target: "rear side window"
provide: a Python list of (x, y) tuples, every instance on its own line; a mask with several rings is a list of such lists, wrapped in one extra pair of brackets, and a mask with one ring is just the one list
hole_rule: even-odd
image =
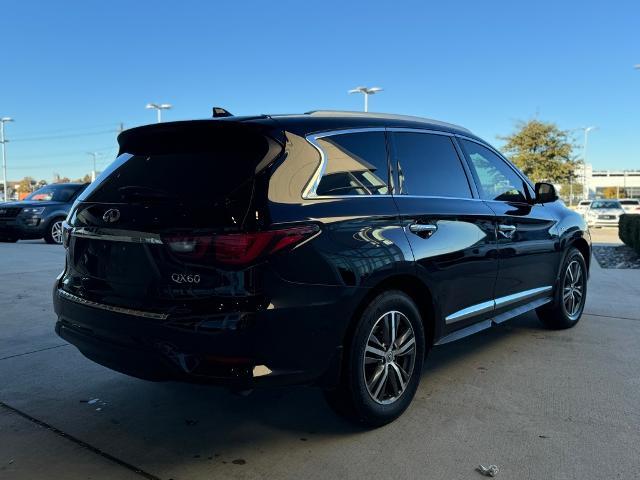
[(397, 164), (399, 193), (406, 195), (453, 197), (457, 198), (471, 198), (472, 196), (468, 181), (460, 159), (450, 138), (444, 135), (402, 132), (393, 132), (394, 157)]
[(322, 177), (316, 189), (316, 194), (320, 196), (361, 195), (383, 195), (389, 193), (388, 179), (389, 175), (385, 137), (384, 132), (374, 131), (334, 135), (317, 139), (316, 141), (324, 153), (326, 163)]
[(507, 163), (489, 149), (477, 143), (466, 140), (461, 140), (470, 159), (479, 181), (481, 193), (481, 197), (486, 200), (525, 202), (526, 200), (524, 182)]

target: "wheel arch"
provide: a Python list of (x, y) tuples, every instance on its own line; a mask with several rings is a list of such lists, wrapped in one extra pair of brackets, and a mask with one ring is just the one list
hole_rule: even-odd
[(587, 267), (587, 271), (591, 270), (590, 269), (591, 259), (591, 248), (588, 243), (582, 236), (573, 240), (568, 246), (567, 250), (568, 252), (568, 248), (574, 247), (578, 249), (582, 255), (585, 261)]
[(406, 294), (411, 298), (418, 308), (421, 315), (426, 337), (425, 341), (428, 348), (432, 346), (437, 335), (436, 312), (437, 312), (433, 296), (428, 286), (417, 277), (409, 274), (397, 274), (381, 281), (370, 289), (365, 296), (361, 299), (353, 313), (343, 340), (343, 344), (346, 344), (346, 340), (352, 335), (357, 325), (358, 320), (366, 308), (376, 296), (383, 292), (393, 290), (397, 290)]

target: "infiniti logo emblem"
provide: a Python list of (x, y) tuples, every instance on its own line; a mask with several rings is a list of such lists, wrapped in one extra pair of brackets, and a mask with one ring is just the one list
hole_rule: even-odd
[(113, 223), (117, 222), (120, 218), (120, 211), (117, 209), (108, 209), (103, 215), (103, 220), (108, 223)]

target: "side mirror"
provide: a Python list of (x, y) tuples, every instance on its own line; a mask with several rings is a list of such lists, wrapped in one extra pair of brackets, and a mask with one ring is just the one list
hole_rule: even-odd
[(551, 203), (557, 200), (558, 196), (555, 188), (553, 184), (543, 182), (539, 182), (535, 184), (535, 203)]

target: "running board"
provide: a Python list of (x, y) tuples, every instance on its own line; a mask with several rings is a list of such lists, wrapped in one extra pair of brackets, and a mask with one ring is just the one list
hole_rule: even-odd
[(441, 345), (461, 339), (502, 323), (515, 317), (536, 309), (537, 308), (552, 301), (554, 297), (547, 297), (534, 300), (528, 303), (497, 315), (493, 318), (478, 322), (461, 329), (453, 332), (441, 338), (434, 345)]

